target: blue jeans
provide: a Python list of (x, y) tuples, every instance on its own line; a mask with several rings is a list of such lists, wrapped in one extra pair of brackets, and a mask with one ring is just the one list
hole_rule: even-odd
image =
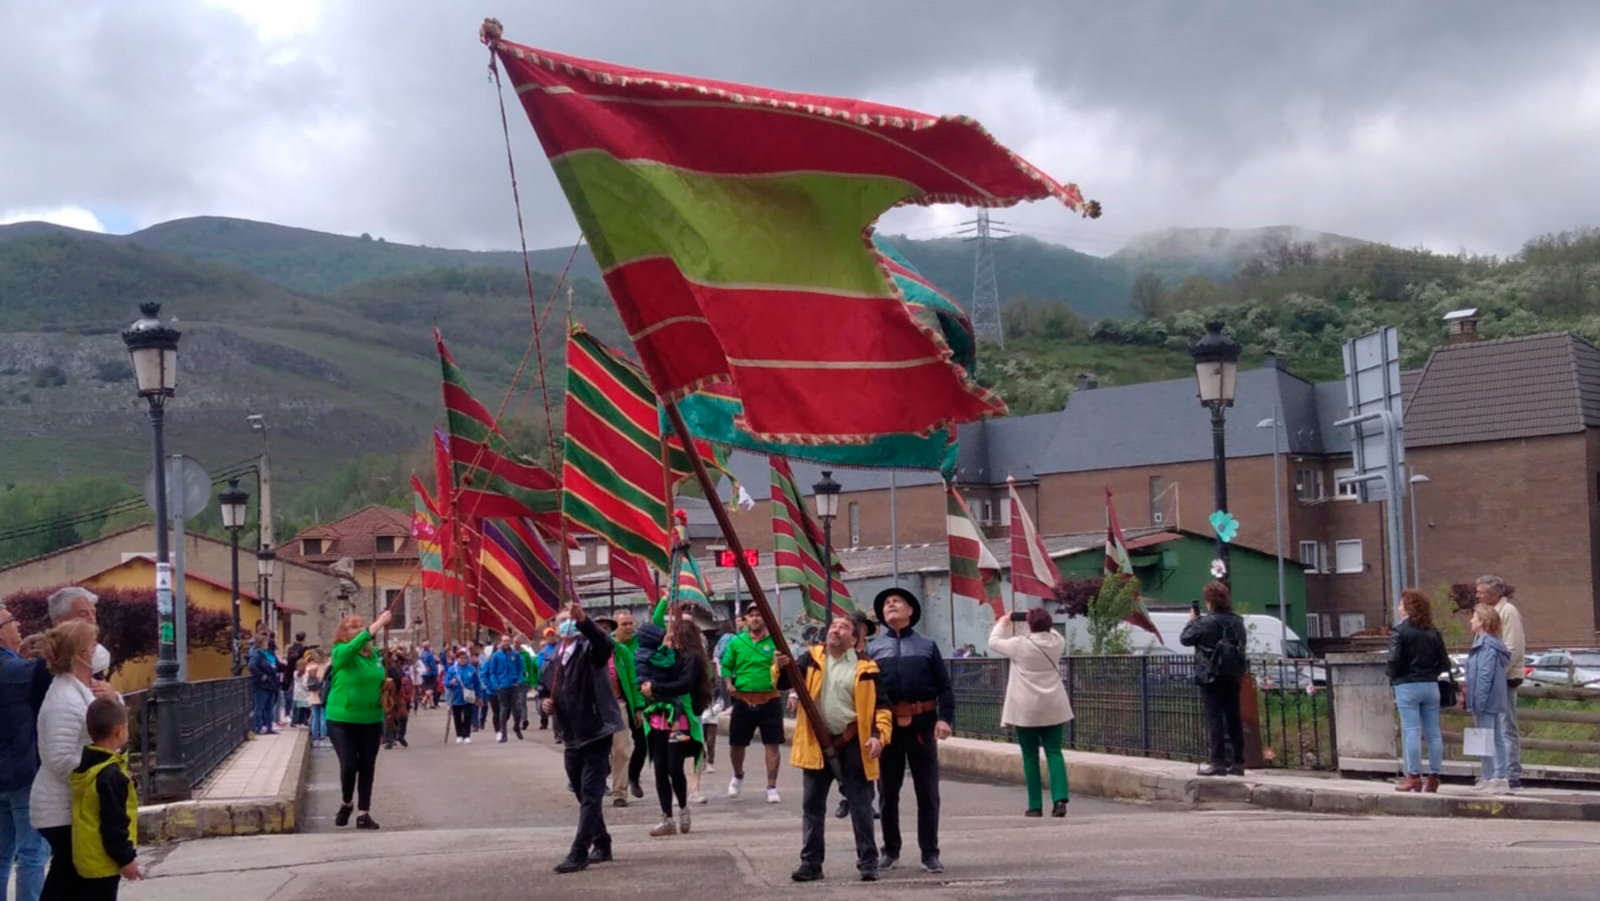
[(310, 728), (312, 741), (319, 740), (327, 737), (325, 706), (321, 705), (315, 705), (310, 708)]
[(1427, 740), (1429, 763), (1428, 775), (1439, 775), (1442, 771), (1443, 745), (1440, 729), (1440, 698), (1438, 681), (1396, 684), (1393, 688), (1402, 728), (1405, 774), (1414, 776), (1421, 775), (1421, 742), (1425, 732)]
[(43, 886), (50, 849), (45, 839), (31, 824), (29, 818), (30, 787), (0, 793), (0, 901), (6, 900), (14, 859), (17, 876), (17, 901), (38, 901)]
[(1517, 719), (1517, 687), (1510, 687), (1508, 693), (1508, 709), (1500, 715), (1499, 728), (1504, 738), (1506, 746), (1506, 766), (1502, 777), (1519, 782), (1522, 778), (1522, 768), (1520, 756), (1521, 745)]
[(1486, 713), (1474, 712), (1474, 724), (1477, 728), (1490, 730), (1493, 736), (1494, 757), (1482, 757), (1482, 779), (1487, 780), (1508, 778), (1507, 774), (1509, 751), (1503, 724), (1507, 716), (1503, 713)]
[(277, 691), (270, 689), (263, 689), (257, 688), (254, 693), (254, 704), (252, 718), (252, 729), (258, 733), (264, 733), (272, 730), (276, 720), (276, 703)]

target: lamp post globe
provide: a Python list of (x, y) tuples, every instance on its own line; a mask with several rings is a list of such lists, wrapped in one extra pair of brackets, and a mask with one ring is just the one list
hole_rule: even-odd
[[(161, 748), (175, 749), (182, 746), (182, 684), (178, 681), (179, 665), (176, 654), (176, 624), (168, 532), (167, 484), (164, 447), (164, 409), (167, 400), (175, 395), (178, 345), (181, 333), (159, 321), (160, 303), (143, 303), (139, 308), (141, 316), (121, 335), (131, 358), (138, 395), (146, 400), (149, 410), (153, 439), (156, 551), (156, 586), (158, 621), (158, 655), (151, 699), (159, 708), (157, 740)], [(163, 800), (180, 800), (189, 797), (189, 787), (181, 754), (171, 753), (159, 755), (152, 784), (154, 797)]]
[(818, 516), (822, 523), (824, 532), (824, 548), (823, 575), (826, 585), (824, 626), (825, 630), (831, 626), (834, 605), (831, 551), (831, 526), (834, 518), (837, 514), (839, 495), (843, 487), (832, 478), (831, 471), (821, 471), (822, 479), (813, 485), (814, 499)]
[(219, 507), (224, 528), (229, 532), (231, 545), (232, 600), (231, 611), (232, 664), (231, 671), (233, 676), (238, 677), (243, 673), (243, 661), (240, 628), (239, 535), (245, 526), (248, 509), (248, 494), (239, 488), (238, 478), (231, 478), (227, 490), (219, 494)]
[[(1217, 511), (1228, 511), (1225, 438), (1226, 409), (1234, 404), (1240, 345), (1224, 332), (1221, 321), (1207, 322), (1205, 334), (1191, 346), (1191, 355), (1194, 362), (1198, 397), (1201, 404), (1210, 410), (1212, 428), (1215, 502)], [(1219, 534), (1217, 540), (1217, 561), (1222, 565), (1219, 580), (1226, 584), (1232, 579), (1228, 544)]]

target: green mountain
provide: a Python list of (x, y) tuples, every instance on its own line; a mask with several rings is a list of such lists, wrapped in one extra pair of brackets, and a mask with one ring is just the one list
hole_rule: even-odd
[[(1082, 317), (1128, 316), (1131, 274), (1124, 266), (1058, 245), (1050, 244), (1025, 236), (1011, 236), (992, 243), (996, 280), (1002, 306), (1018, 298), (1064, 303)], [(923, 275), (969, 309), (973, 294), (975, 244), (959, 238), (919, 241), (890, 235), (886, 237)]]

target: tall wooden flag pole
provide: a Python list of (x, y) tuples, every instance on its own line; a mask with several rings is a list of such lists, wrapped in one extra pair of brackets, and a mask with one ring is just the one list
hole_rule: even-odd
[(827, 730), (815, 701), (809, 694), (794, 657), (759, 579), (745, 556), (743, 547), (717, 489), (675, 402), (665, 401), (665, 408), (674, 429), (681, 437), (694, 471), (743, 578), (750, 587), (753, 600), (773, 639), (776, 652), (785, 656), (789, 661), (784, 670), (823, 752), (826, 762), (837, 778), (842, 777), (834, 746), (834, 738)]

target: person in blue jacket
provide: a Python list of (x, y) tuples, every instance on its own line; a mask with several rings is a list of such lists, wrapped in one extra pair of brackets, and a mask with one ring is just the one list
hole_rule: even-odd
[(457, 744), (471, 743), (471, 733), (474, 723), (477, 699), (486, 691), (478, 667), (472, 663), (467, 651), (461, 650), (457, 652), (456, 663), (446, 670), (445, 684), (455, 728)]
[(519, 740), (523, 740), (521, 721), (517, 714), (516, 692), (527, 690), (523, 687), (523, 662), (520, 654), (513, 644), (512, 637), (508, 634), (502, 637), (484, 672), (484, 680), (493, 710), (496, 741), (504, 744), (507, 740), (507, 721)]
[(257, 635), (254, 648), (249, 656), (248, 668), (252, 681), (254, 703), (252, 717), (252, 730), (258, 734), (273, 734), (277, 715), (275, 702), (279, 688), (278, 662), (270, 647), (270, 639), (265, 632)]
[(1506, 672), (1512, 654), (1500, 639), (1502, 621), (1497, 609), (1481, 602), (1474, 609), (1470, 622), (1475, 637), (1465, 665), (1462, 702), (1464, 709), (1473, 714), (1476, 728), (1489, 731), (1493, 734), (1492, 755), (1482, 757), (1482, 777), (1475, 790), (1491, 794), (1511, 793), (1508, 777), (1509, 752), (1504, 732), (1498, 728), (1498, 719), (1511, 704)]

